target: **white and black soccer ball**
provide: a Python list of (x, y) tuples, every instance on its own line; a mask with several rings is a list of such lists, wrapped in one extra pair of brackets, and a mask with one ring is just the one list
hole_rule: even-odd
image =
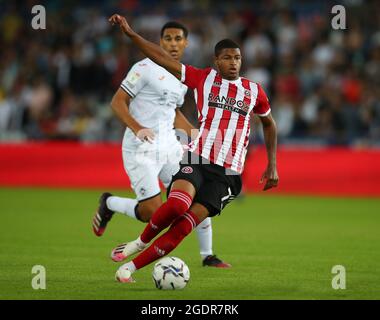
[(190, 277), (190, 271), (188, 267), (185, 262), (180, 259), (176, 257), (164, 257), (156, 263), (153, 269), (152, 275), (156, 288), (164, 290), (175, 290), (182, 289), (186, 286), (189, 281)]

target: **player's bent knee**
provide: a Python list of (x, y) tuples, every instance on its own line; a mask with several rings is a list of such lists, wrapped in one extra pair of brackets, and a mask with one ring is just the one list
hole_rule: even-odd
[(187, 209), (185, 206), (172, 206), (171, 208), (171, 212), (176, 216), (174, 217), (179, 217), (183, 215), (183, 213), (184, 215)]
[(188, 210), (189, 206), (188, 206), (183, 203), (179, 203), (168, 201), (169, 206), (170, 205), (172, 212), (173, 212), (177, 215), (175, 216), (180, 216), (182, 215)]
[(166, 205), (170, 207), (170, 209), (176, 216), (180, 216), (184, 214), (190, 207), (192, 202), (192, 198), (188, 195), (184, 193), (183, 194), (179, 194), (175, 192), (170, 194), (168, 199), (166, 203)]

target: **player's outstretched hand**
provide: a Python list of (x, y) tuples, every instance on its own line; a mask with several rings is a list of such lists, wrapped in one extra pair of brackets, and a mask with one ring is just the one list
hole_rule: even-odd
[(263, 191), (265, 191), (274, 187), (277, 187), (279, 180), (279, 178), (276, 167), (273, 167), (269, 166), (265, 171), (262, 176), (260, 182), (261, 185), (266, 179), (265, 187), (264, 185)]
[(150, 143), (154, 143), (153, 142), (155, 135), (152, 129), (148, 128), (141, 128), (136, 134), (136, 135), (142, 142), (146, 141)]
[(130, 35), (134, 32), (133, 31), (129, 25), (125, 17), (122, 16), (118, 14), (114, 14), (109, 18), (109, 22), (113, 25), (119, 25), (121, 30), (125, 33), (125, 34)]

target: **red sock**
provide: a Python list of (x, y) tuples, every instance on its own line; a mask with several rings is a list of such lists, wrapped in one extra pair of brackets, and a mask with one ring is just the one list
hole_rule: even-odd
[(153, 215), (140, 237), (144, 243), (148, 243), (157, 235), (164, 229), (168, 227), (178, 217), (184, 214), (190, 207), (192, 203), (192, 197), (187, 193), (183, 191), (177, 190), (172, 190), (169, 195), (168, 199)]
[(133, 262), (137, 269), (140, 269), (172, 251), (172, 250), (178, 246), (178, 245), (200, 222), (197, 216), (193, 213), (188, 211), (188, 212), (181, 216), (177, 218), (171, 226), (169, 230), (156, 240), (145, 250), (136, 257)]

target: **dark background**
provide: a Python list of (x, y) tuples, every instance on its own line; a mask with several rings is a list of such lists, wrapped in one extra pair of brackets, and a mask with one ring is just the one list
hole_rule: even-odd
[[(241, 44), (243, 55), (243, 75), (262, 84), (268, 94), (279, 131), (280, 143), (323, 145), (378, 146), (380, 131), (380, 9), (378, 1), (353, 0), (340, 2), (347, 10), (347, 30), (333, 30), (331, 25), (333, 1), (150, 1), (146, 0), (110, 1), (0, 1), (1, 36), (0, 40), (0, 141), (13, 141), (63, 139), (86, 141), (120, 141), (124, 129), (109, 109), (109, 102), (131, 66), (142, 57), (139, 53), (117, 29), (112, 29), (106, 19), (115, 12), (126, 15), (134, 28), (150, 39), (157, 42), (161, 26), (170, 19), (183, 22), (190, 30), (190, 44), (183, 61), (199, 67), (212, 66), (213, 47), (218, 40), (229, 37)], [(47, 30), (33, 30), (31, 9), (36, 4), (44, 4), (47, 11)], [(182, 110), (196, 124), (196, 113), (191, 91)]]

